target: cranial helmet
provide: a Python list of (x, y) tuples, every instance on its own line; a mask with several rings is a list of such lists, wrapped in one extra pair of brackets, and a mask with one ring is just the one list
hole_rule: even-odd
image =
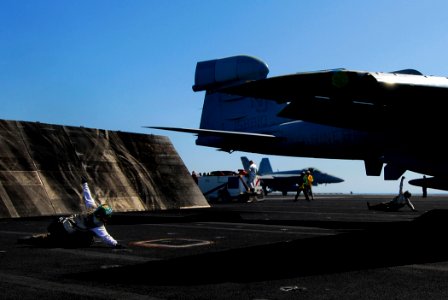
[(109, 219), (112, 215), (113, 210), (112, 209), (108, 204), (103, 204), (99, 206), (98, 206), (94, 212), (94, 214), (97, 218), (102, 219)]

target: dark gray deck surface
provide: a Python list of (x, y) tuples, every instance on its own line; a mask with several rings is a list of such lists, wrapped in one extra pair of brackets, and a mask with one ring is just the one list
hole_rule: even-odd
[(418, 212), (411, 212), (406, 207), (397, 213), (370, 211), (366, 209), (366, 201), (373, 203), (388, 200), (393, 196), (317, 195), (314, 202), (293, 202), (291, 197), (272, 196), (259, 203), (240, 203), (214, 204), (210, 209), (193, 209), (177, 211), (126, 213), (115, 214), (107, 230), (121, 242), (130, 246), (125, 250), (115, 250), (98, 243), (89, 248), (68, 249), (58, 248), (41, 248), (17, 243), (18, 238), (31, 234), (45, 231), (50, 219), (46, 217), (19, 219), (0, 219), (0, 299), (322, 299), (448, 299), (448, 196), (412, 197)]

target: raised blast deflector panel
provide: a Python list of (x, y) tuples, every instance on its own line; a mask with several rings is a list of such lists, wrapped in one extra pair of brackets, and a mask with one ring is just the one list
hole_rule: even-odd
[(115, 211), (148, 211), (209, 206), (202, 194), (167, 137), (160, 136), (38, 123), (0, 120), (0, 217), (20, 217), (65, 214), (82, 211), (84, 205), (82, 200), (80, 179), (82, 174), (87, 177), (94, 197), (102, 202), (110, 203)]

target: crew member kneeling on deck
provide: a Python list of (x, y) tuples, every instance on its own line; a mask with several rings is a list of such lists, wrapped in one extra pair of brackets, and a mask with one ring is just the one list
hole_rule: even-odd
[(398, 196), (394, 197), (391, 201), (387, 202), (383, 202), (375, 205), (370, 205), (369, 201), (367, 204), (369, 210), (392, 211), (398, 211), (398, 210), (406, 205), (413, 211), (417, 211), (416, 210), (414, 206), (410, 200), (411, 194), (408, 190), (403, 193), (403, 182), (405, 178), (406, 177), (402, 176), (400, 184), (399, 192)]
[(96, 236), (106, 245), (117, 248), (124, 248), (124, 246), (118, 243), (108, 232), (105, 227), (112, 215), (112, 209), (109, 205), (105, 204), (98, 205), (92, 198), (87, 181), (84, 177), (82, 177), (83, 197), (88, 212), (80, 214), (76, 214), (56, 219), (48, 226), (48, 233), (31, 236), (19, 240), (20, 243), (29, 243), (43, 246), (64, 247), (89, 247), (94, 241), (94, 236)]

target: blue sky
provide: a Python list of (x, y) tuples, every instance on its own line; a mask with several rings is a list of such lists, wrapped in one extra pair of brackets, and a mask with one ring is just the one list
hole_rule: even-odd
[[(241, 54), (259, 57), (269, 65), (271, 76), (341, 67), (358, 70), (385, 71), (414, 68), (425, 74), (443, 76), (447, 75), (448, 23), (448, 0), (427, 1), (381, 0), (372, 1), (340, 0), (299, 1), (295, 0), (165, 1), (135, 0), (129, 1), (107, 0), (50, 1), (46, 0), (1, 0), (0, 8), (0, 119), (29, 121), (161, 135), (168, 136), (189, 170), (199, 172), (223, 169), (236, 170), (241, 167), (240, 156), (246, 155), (258, 163), (264, 155), (240, 152), (229, 154), (217, 151), (213, 148), (195, 146), (195, 135), (147, 129), (142, 126), (198, 127), (204, 94), (192, 92), (196, 62)], [(350, 161), (270, 156), (274, 169), (284, 170), (313, 167), (345, 179), (344, 183), (316, 187), (315, 192), (398, 193), (398, 181), (385, 181), (380, 177), (366, 177), (362, 161)], [(421, 193), (420, 189), (406, 184), (405, 188), (417, 194)], [(419, 178), (419, 174), (405, 172), (406, 179)], [(416, 122), (405, 118), (403, 122)], [(422, 142), (417, 136), (415, 143)]]

